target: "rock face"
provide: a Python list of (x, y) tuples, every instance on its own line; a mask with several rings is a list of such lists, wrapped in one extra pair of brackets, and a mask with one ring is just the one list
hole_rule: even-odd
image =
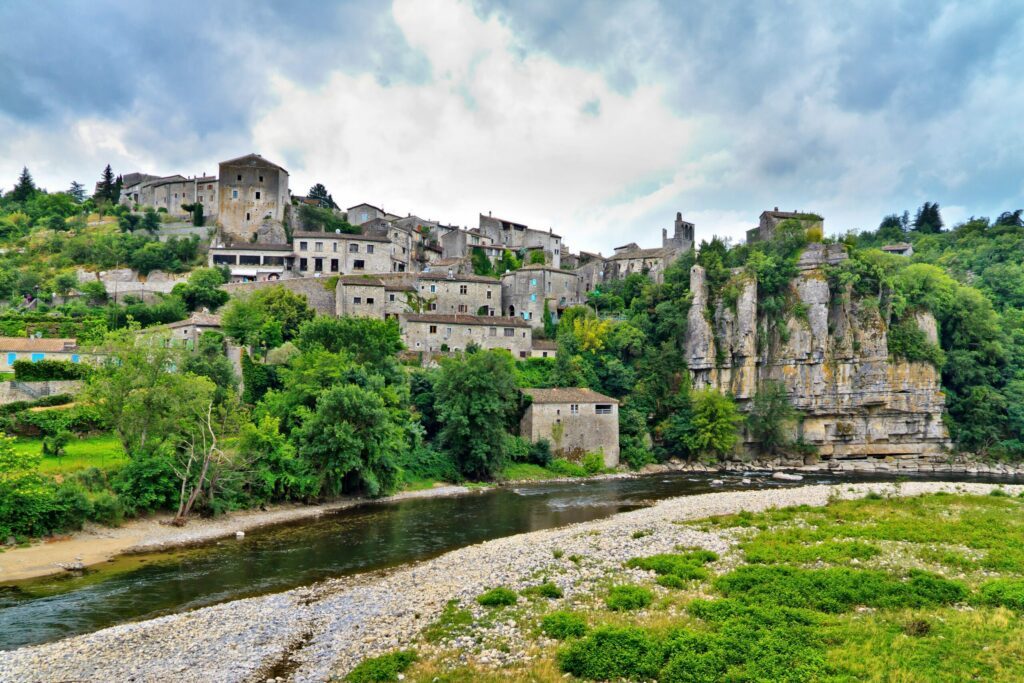
[[(720, 293), (709, 292), (703, 268), (695, 265), (691, 271), (692, 306), (688, 314), (687, 357), (694, 388), (712, 387), (732, 394), (745, 408), (763, 380), (778, 380), (786, 386), (791, 402), (803, 414), (792, 434), (815, 446), (822, 459), (866, 458), (915, 458), (943, 456), (950, 442), (942, 417), (945, 405), (938, 371), (931, 364), (890, 359), (888, 352), (887, 329), (876, 298), (857, 299), (850, 291), (832, 292), (822, 266), (846, 259), (842, 246), (813, 244), (799, 258), (799, 274), (790, 284), (790, 307), (782, 329), (773, 329), (763, 313), (758, 311), (757, 284), (750, 276), (736, 270), (727, 289), (740, 292), (734, 304)], [(936, 322), (929, 312), (918, 312), (916, 321), (929, 340), (937, 340)], [(755, 444), (747, 442), (746, 449), (753, 452)]]

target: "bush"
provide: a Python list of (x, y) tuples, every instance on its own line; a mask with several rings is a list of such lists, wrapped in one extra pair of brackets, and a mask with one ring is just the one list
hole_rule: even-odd
[(642, 609), (648, 606), (653, 599), (653, 594), (649, 589), (634, 585), (618, 585), (611, 588), (605, 600), (606, 606), (613, 611), (626, 611)]
[(597, 629), (583, 639), (573, 643), (558, 652), (558, 662), (563, 671), (580, 678), (595, 680), (607, 680), (620, 679), (643, 680), (656, 678), (659, 672), (661, 660), (661, 644), (645, 630), (634, 627), (616, 627), (606, 626)]
[(515, 592), (505, 587), (497, 587), (477, 596), (477, 602), (481, 605), (487, 607), (499, 607), (512, 605), (516, 603), (518, 598)]
[(381, 683), (399, 680), (399, 674), (408, 669), (418, 659), (415, 650), (402, 650), (367, 659), (358, 664), (344, 679), (351, 683)]
[(72, 434), (66, 430), (62, 429), (51, 435), (44, 436), (41, 449), (43, 455), (59, 457), (64, 455), (66, 451), (66, 446), (71, 439)]
[(561, 458), (555, 458), (549, 463), (548, 468), (554, 474), (567, 477), (580, 477), (587, 476), (587, 471), (580, 465)]
[(102, 491), (91, 500), (92, 509), (90, 519), (98, 523), (114, 527), (119, 526), (123, 521), (125, 512), (120, 500), (116, 495), (108, 491)]
[(16, 360), (13, 365), (16, 381), (51, 381), (84, 379), (88, 377), (92, 367), (85, 364), (68, 361), (45, 360), (38, 361)]
[(620, 450), (620, 459), (629, 467), (634, 470), (640, 469), (646, 465), (656, 462), (656, 459), (651, 451), (641, 446), (630, 445)]
[(531, 443), (526, 439), (519, 436), (509, 435), (505, 435), (506, 448), (506, 452), (508, 459), (514, 462), (525, 462), (529, 461)]
[(546, 467), (552, 462), (552, 455), (550, 446), (550, 442), (546, 439), (540, 439), (529, 446), (528, 462)]
[(541, 629), (545, 635), (560, 640), (575, 637), (581, 637), (586, 633), (587, 629), (585, 621), (580, 615), (560, 610), (549, 613), (542, 618)]
[(161, 509), (170, 509), (177, 502), (179, 481), (168, 456), (159, 453), (151, 456), (140, 456), (132, 457), (126, 466), (114, 475), (112, 484), (126, 511), (131, 514)]
[(982, 584), (979, 590), (978, 600), (981, 604), (1005, 607), (1019, 611), (1024, 611), (1024, 580), (1016, 579), (997, 579)]
[(422, 444), (410, 449), (405, 449), (397, 464), (409, 478), (451, 482), (462, 482), (463, 478), (453, 460), (446, 454), (429, 445)]
[(541, 597), (551, 599), (557, 599), (563, 596), (562, 590), (554, 583), (548, 581), (525, 589), (520, 592), (525, 596), (532, 597)]
[(700, 565), (716, 560), (718, 556), (713, 552), (702, 550), (698, 550), (680, 554), (661, 554), (639, 558), (632, 558), (626, 563), (627, 567), (644, 569), (655, 572), (660, 577), (672, 577), (676, 580), (663, 581), (659, 580), (659, 584), (669, 587), (680, 587), (684, 581), (707, 578), (709, 572)]
[(582, 460), (582, 466), (586, 473), (591, 475), (601, 473), (605, 471), (603, 452), (599, 451), (587, 453)]

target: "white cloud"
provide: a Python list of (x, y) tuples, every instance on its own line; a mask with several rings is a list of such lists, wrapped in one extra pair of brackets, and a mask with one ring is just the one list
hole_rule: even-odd
[[(631, 217), (661, 208), (663, 225), (671, 226), (675, 211), (666, 207), (681, 189), (695, 183), (688, 170), (677, 170), (697, 127), (668, 109), (661, 88), (645, 84), (625, 96), (611, 89), (600, 74), (558, 63), (549, 57), (522, 53), (511, 30), (495, 20), (481, 20), (467, 4), (446, 0), (427, 2), (400, 0), (394, 4), (394, 18), (409, 44), (424, 52), (434, 75), (427, 83), (385, 86), (370, 76), (334, 72), (322, 87), (308, 88), (276, 75), (273, 84), (279, 103), (267, 111), (254, 125), (254, 139), (265, 156), (298, 160), (299, 166), (292, 168), (294, 190), (299, 193), (314, 182), (324, 182), (342, 203), (374, 202), (393, 212), (406, 212), (465, 225), (476, 225), (478, 212), (489, 212), (562, 233), (572, 248), (605, 249), (633, 237)], [(671, 184), (648, 195), (607, 203), (639, 179), (674, 174)], [(599, 114), (593, 116), (594, 102), (599, 102)]]

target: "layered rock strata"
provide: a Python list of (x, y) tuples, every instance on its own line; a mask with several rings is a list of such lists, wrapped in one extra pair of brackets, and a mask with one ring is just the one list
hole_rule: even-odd
[[(856, 298), (851, 291), (832, 292), (823, 267), (846, 259), (842, 246), (813, 244), (800, 256), (798, 275), (790, 284), (788, 313), (774, 326), (758, 308), (757, 282), (737, 269), (729, 283), (735, 302), (725, 300), (722, 292), (709, 292), (703, 267), (694, 266), (691, 272), (692, 305), (688, 314), (687, 359), (695, 388), (712, 387), (732, 394), (745, 408), (764, 380), (779, 380), (786, 386), (792, 404), (803, 414), (792, 434), (817, 447), (818, 456), (824, 459), (879, 457), (906, 458), (934, 457), (945, 453), (950, 443), (942, 417), (945, 405), (938, 370), (930, 364), (889, 358), (886, 327), (877, 298)], [(937, 340), (936, 322), (929, 312), (917, 313), (917, 323), (932, 342)], [(755, 446), (747, 442), (748, 452)]]

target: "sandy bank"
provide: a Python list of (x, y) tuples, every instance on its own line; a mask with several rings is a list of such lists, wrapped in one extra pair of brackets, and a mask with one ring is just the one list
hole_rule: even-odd
[[(0, 584), (64, 572), (63, 565), (92, 565), (105, 562), (120, 554), (163, 550), (233, 536), (237, 532), (310, 518), (372, 501), (364, 498), (349, 498), (320, 505), (289, 505), (273, 506), (263, 512), (257, 509), (233, 512), (214, 519), (193, 518), (184, 528), (170, 525), (171, 515), (157, 515), (149, 518), (132, 520), (117, 528), (89, 524), (81, 531), (67, 536), (39, 541), (27, 547), (7, 549), (0, 556)], [(405, 499), (463, 494), (472, 490), (461, 486), (438, 486), (433, 488), (397, 494), (371, 502), (393, 502)]]

